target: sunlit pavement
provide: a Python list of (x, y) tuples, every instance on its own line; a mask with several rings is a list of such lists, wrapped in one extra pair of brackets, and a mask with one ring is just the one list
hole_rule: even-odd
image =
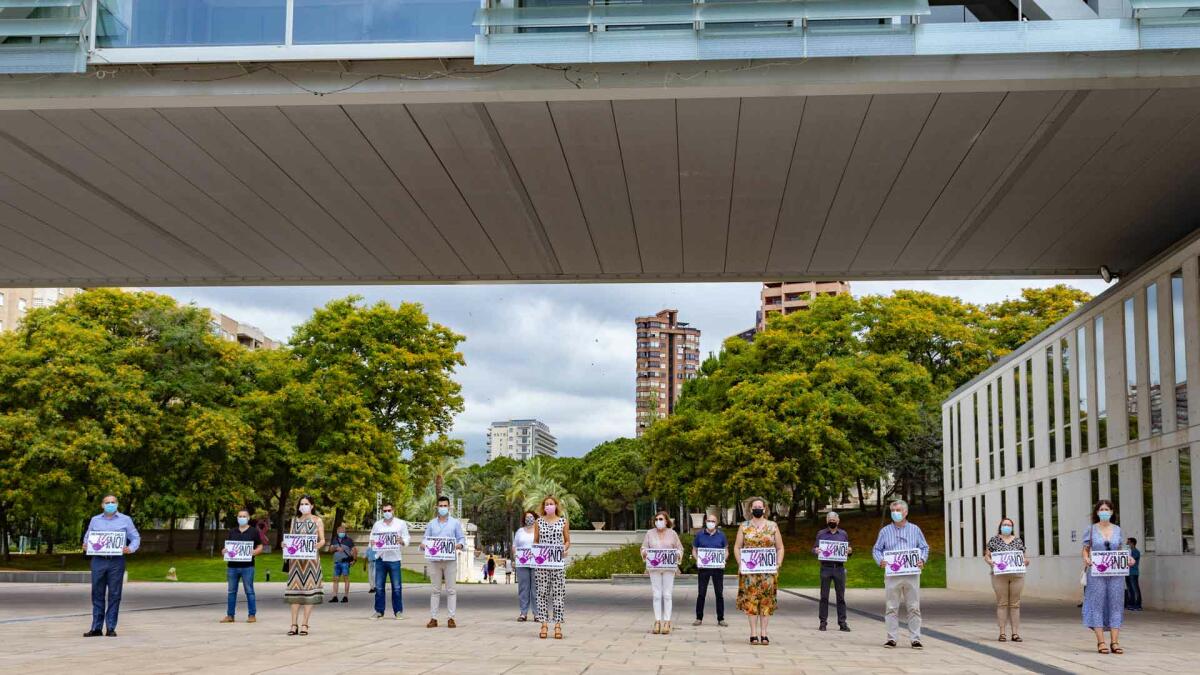
[(1025, 600), (1021, 644), (997, 642), (991, 596), (940, 590), (924, 591), (925, 650), (915, 652), (903, 639), (898, 649), (883, 648), (882, 590), (850, 590), (852, 633), (818, 632), (814, 588), (781, 593), (779, 610), (770, 623), (771, 646), (749, 646), (746, 620), (733, 607), (734, 583), (726, 583), (727, 628), (718, 627), (710, 599), (703, 627), (692, 627), (695, 587), (689, 583), (676, 586), (674, 632), (669, 637), (649, 634), (653, 623), (648, 586), (569, 583), (564, 641), (537, 639), (538, 624), (516, 622), (515, 585), (459, 586), (458, 629), (445, 628), (427, 629), (429, 586), (412, 585), (405, 588), (406, 621), (375, 620), (366, 588), (354, 587), (350, 603), (316, 607), (308, 636), (286, 636), (289, 621), (280, 583), (258, 584), (258, 624), (245, 624), (245, 603), (239, 604), (236, 624), (219, 624), (225, 600), (224, 584), (127, 583), (118, 637), (81, 638), (90, 623), (89, 587), (82, 585), (0, 584), (0, 672), (149, 673), (188, 672), (252, 673), (261, 672), (317, 673), (360, 672), (542, 673), (920, 672), (925, 673), (1066, 672), (1113, 670), (1123, 673), (1196, 672), (1200, 659), (1199, 616), (1148, 611), (1127, 614), (1123, 656), (1096, 655), (1091, 634), (1081, 627), (1075, 603)]

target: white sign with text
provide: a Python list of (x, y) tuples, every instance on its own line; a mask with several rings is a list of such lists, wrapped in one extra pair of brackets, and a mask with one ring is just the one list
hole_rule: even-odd
[(122, 556), (126, 541), (126, 531), (112, 531), (88, 532), (86, 547), (87, 556)]
[(740, 562), (739, 569), (739, 574), (772, 574), (778, 572), (778, 550), (773, 547), (742, 548), (739, 557)]
[(282, 541), (282, 552), (284, 560), (316, 560), (318, 556), (316, 544), (318, 535), (312, 534), (284, 534)]
[(922, 555), (920, 549), (904, 549), (885, 552), (883, 556), (885, 567), (885, 576), (894, 576), (917, 575), (921, 574), (921, 567)]
[(253, 551), (255, 547), (255, 543), (251, 541), (242, 541), (226, 540), (222, 551), (225, 562), (249, 562), (253, 560)]
[(455, 541), (453, 538), (431, 537), (423, 537), (423, 543), (425, 548), (424, 553), (425, 559), (431, 561), (452, 561), (457, 559), (455, 548)]
[(817, 555), (822, 562), (846, 562), (849, 554), (849, 543), (846, 541), (830, 540), (818, 540)]
[(539, 569), (562, 570), (565, 566), (565, 547), (561, 544), (534, 544), (531, 549), (532, 555), (532, 567)]
[(698, 548), (696, 551), (697, 567), (701, 569), (724, 569), (726, 565), (727, 555), (726, 549), (720, 548)]
[(1024, 574), (1026, 570), (1025, 554), (1021, 551), (1001, 551), (991, 553), (993, 573), (997, 575), (1012, 574)]

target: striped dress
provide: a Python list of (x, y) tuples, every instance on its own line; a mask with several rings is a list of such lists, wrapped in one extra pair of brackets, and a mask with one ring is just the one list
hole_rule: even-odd
[[(319, 558), (312, 560), (290, 560), (288, 567), (288, 580), (284, 595), (285, 601), (290, 604), (321, 604), (323, 600), (323, 581), (321, 563)], [(291, 534), (318, 535), (318, 520), (315, 518), (299, 519), (292, 520)]]

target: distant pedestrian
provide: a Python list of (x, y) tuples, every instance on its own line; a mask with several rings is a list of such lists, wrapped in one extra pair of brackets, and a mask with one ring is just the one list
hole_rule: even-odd
[(505, 584), (507, 585), (512, 583), (513, 569), (513, 563), (511, 559), (505, 558), (502, 563), (505, 576)]
[(769, 645), (768, 624), (777, 607), (778, 573), (742, 573), (743, 548), (776, 548), (776, 567), (783, 565), (784, 545), (777, 524), (767, 518), (766, 503), (763, 498), (754, 498), (749, 502), (751, 518), (740, 526), (734, 545), (734, 551), (739, 569), (737, 608), (745, 613), (749, 619), (751, 645)]
[(534, 570), (530, 563), (528, 552), (534, 543), (534, 529), (537, 516), (531, 511), (525, 511), (522, 516), (523, 525), (515, 531), (512, 544), (516, 567), (516, 574), (518, 589), (519, 608), (518, 623), (527, 621), (529, 609), (534, 605), (535, 589)]
[(1142, 595), (1140, 587), (1140, 565), (1136, 564), (1140, 562), (1142, 555), (1141, 551), (1137, 547), (1137, 539), (1131, 536), (1127, 541), (1131, 555), (1135, 563), (1129, 572), (1129, 576), (1126, 577), (1126, 600), (1125, 598), (1126, 609), (1133, 611), (1142, 611)]
[(347, 532), (346, 526), (343, 524), (338, 526), (336, 534), (330, 543), (329, 549), (333, 554), (333, 578), (332, 595), (329, 602), (333, 603), (338, 602), (337, 595), (339, 579), (343, 585), (343, 596), (340, 603), (348, 603), (350, 570), (357, 556), (356, 544)]
[[(549, 621), (554, 623), (554, 639), (563, 639), (562, 624), (565, 620), (565, 608), (566, 586), (564, 569), (534, 569), (534, 575), (536, 588), (535, 619), (541, 623), (539, 637), (543, 639), (547, 637)], [(541, 503), (539, 516), (534, 524), (534, 544), (563, 545), (564, 561), (571, 545), (569, 524), (558, 500), (555, 496), (547, 495)]]
[[(713, 588), (717, 621), (719, 626), (727, 626), (725, 619), (723, 590), (724, 568), (697, 568), (698, 590), (696, 605), (696, 618), (693, 625), (698, 626), (702, 625), (708, 586), (711, 582)], [(694, 536), (693, 543), (693, 557), (699, 561), (698, 549), (722, 549), (728, 554), (728, 543), (726, 535), (719, 529), (716, 515), (708, 514), (705, 518), (705, 529)]]
[[(819, 631), (826, 631), (829, 608), (830, 585), (834, 587), (836, 598), (836, 608), (839, 631), (850, 632), (847, 617), (847, 607), (845, 599), (846, 575), (844, 562), (820, 560), (820, 580)], [(836, 512), (830, 511), (826, 517), (827, 525), (816, 534), (813, 551), (819, 554), (819, 545), (821, 541), (829, 541), (844, 542), (848, 545), (845, 551), (849, 554), (853, 551), (849, 544), (848, 532), (839, 528), (840, 518)]]
[[(672, 627), (673, 599), (673, 588), (677, 567), (647, 570), (652, 589), (652, 600), (655, 617), (655, 622), (652, 630), (653, 634), (670, 634)], [(673, 523), (667, 511), (661, 509), (655, 516), (652, 522), (653, 527), (647, 531), (641, 549), (642, 559), (648, 559), (650, 549), (676, 549), (681, 559), (684, 550), (681, 540), (673, 528)]]
[[(429, 561), (428, 566), (431, 585), (431, 618), (426, 628), (434, 628), (438, 626), (438, 615), (441, 596), (445, 594), (448, 617), (447, 628), (456, 628), (456, 601), (457, 559)], [(461, 521), (450, 516), (450, 499), (445, 496), (439, 496), (436, 503), (436, 517), (427, 523), (420, 549), (426, 551), (425, 539), (448, 539), (454, 542), (452, 551), (462, 551), (466, 540)], [(469, 576), (469, 566), (466, 574)]]
[[(1101, 499), (1093, 508), (1092, 523), (1085, 532), (1083, 539), (1082, 553), (1084, 564), (1088, 571), (1088, 577), (1084, 595), (1082, 614), (1084, 625), (1092, 630), (1097, 641), (1097, 651), (1101, 654), (1124, 654), (1119, 642), (1119, 635), (1123, 622), (1124, 598), (1124, 582), (1119, 576), (1098, 576), (1091, 560), (1091, 552), (1096, 551), (1118, 551), (1123, 541), (1121, 529), (1116, 522), (1116, 514), (1111, 500)], [(1109, 631), (1111, 635), (1111, 647), (1105, 645), (1104, 631)]]
[[(377, 618), (383, 618), (386, 605), (386, 591), (387, 583), (390, 578), (392, 589), (391, 599), (394, 619), (403, 619), (401, 550), (384, 550), (375, 552), (373, 543), (368, 546), (369, 553), (374, 552), (375, 562), (372, 566), (374, 573), (374, 613)], [(371, 532), (372, 543), (380, 536), (393, 535), (399, 538), (399, 543), (407, 547), (410, 543), (410, 535), (407, 522), (395, 516), (394, 506), (390, 503), (383, 503), (381, 509), (381, 518), (373, 524)]]
[(911, 646), (914, 650), (923, 648), (920, 637), (921, 623), (920, 592), (920, 572), (928, 561), (929, 547), (921, 529), (907, 520), (908, 506), (904, 500), (895, 500), (890, 504), (889, 513), (892, 523), (882, 526), (873, 549), (874, 560), (883, 569), (889, 564), (884, 555), (895, 551), (915, 550), (919, 552), (916, 561), (917, 572), (892, 576), (885, 575), (884, 583), (885, 593), (885, 625), (887, 632), (886, 648), (896, 647), (899, 628), (899, 605), (907, 605), (907, 625), (911, 638)]
[(221, 623), (231, 623), (235, 621), (238, 588), (239, 580), (246, 595), (248, 614), (247, 623), (256, 623), (256, 599), (254, 587), (255, 563), (253, 559), (262, 553), (263, 547), (260, 530), (249, 525), (249, 513), (245, 508), (236, 513), (237, 526), (228, 531), (226, 541), (249, 542), (253, 544), (250, 561), (227, 561), (227, 611), (225, 616), (221, 619)]
[(104, 550), (100, 541), (92, 542), (92, 535), (119, 531), (124, 537), (124, 544), (120, 549), (104, 554), (94, 554), (90, 556), (92, 607), (92, 622), (90, 630), (82, 635), (86, 637), (100, 636), (102, 625), (107, 627), (106, 636), (115, 637), (126, 567), (125, 556), (137, 551), (140, 545), (140, 535), (131, 518), (118, 511), (118, 502), (115, 495), (109, 494), (102, 498), (102, 513), (92, 517), (84, 537), (84, 546), (95, 546), (94, 550)]
[(495, 582), (496, 561), (493, 555), (489, 555), (486, 564), (488, 582), (494, 584)]
[[(308, 635), (309, 624), (314, 606), (323, 602), (323, 585), (321, 564), (318, 553), (314, 559), (296, 560), (288, 560), (288, 580), (284, 595), (285, 601), (290, 605), (291, 623), (288, 635)], [(291, 522), (291, 534), (316, 536), (314, 550), (319, 551), (325, 544), (323, 520), (314, 513), (314, 501), (307, 495), (301, 497), (297, 504), (296, 515)], [(304, 618), (299, 619), (302, 609)]]
[(1025, 580), (1025, 572), (999, 574), (992, 557), (993, 553), (1017, 551), (1023, 554), (1026, 567), (1029, 563), (1023, 539), (1015, 535), (1015, 520), (1003, 517), (998, 526), (997, 534), (986, 542), (984, 558), (989, 568), (991, 580), (997, 603), (996, 611), (1000, 642), (1006, 641), (1006, 625), (1011, 627), (1011, 639), (1014, 643), (1023, 641), (1019, 634), (1020, 626), (1020, 602)]
[(368, 577), (369, 589), (370, 594), (376, 594), (375, 568), (375, 564), (377, 557), (373, 546), (368, 545), (364, 563)]

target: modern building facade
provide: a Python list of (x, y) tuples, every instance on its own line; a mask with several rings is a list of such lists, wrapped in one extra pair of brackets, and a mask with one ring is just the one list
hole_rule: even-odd
[(51, 306), (80, 292), (79, 288), (0, 288), (0, 332), (15, 330), (28, 311), (37, 308)]
[(764, 330), (769, 319), (774, 316), (782, 316), (798, 311), (806, 310), (815, 298), (821, 296), (831, 296), (850, 293), (850, 283), (845, 281), (769, 281), (764, 283), (760, 295), (760, 309), (757, 315), (757, 331)]
[(281, 346), (279, 342), (265, 335), (261, 329), (255, 326), (241, 322), (209, 308), (210, 321), (209, 325), (212, 333), (225, 340), (236, 342), (249, 349), (275, 349)]
[(487, 434), (487, 462), (502, 456), (518, 460), (530, 459), (536, 456), (547, 456), (552, 457), (557, 455), (557, 441), (546, 424), (536, 419), (516, 419), (512, 420), (492, 422)]
[(697, 377), (700, 362), (699, 351), (700, 330), (678, 320), (678, 309), (665, 309), (652, 316), (644, 316), (635, 318), (637, 351), (636, 356), (636, 434), (640, 437), (653, 421), (673, 413), (684, 382)]
[(1005, 358), (951, 395), (943, 406), (944, 466), (948, 586), (981, 591), (990, 588), (986, 567), (980, 561), (985, 540), (996, 531), (1001, 516), (1013, 517), (1034, 559), (1027, 575), (1026, 594), (1063, 598), (1078, 598), (1081, 543), (1094, 502), (1103, 497), (1114, 502), (1124, 536), (1137, 538), (1144, 554), (1140, 562), (1146, 606), (1195, 613), (1200, 607), (1200, 558), (1196, 550), (1196, 482), (1192, 471), (1200, 454), (1200, 235), (1195, 234), (1124, 277), (1114, 287)]

